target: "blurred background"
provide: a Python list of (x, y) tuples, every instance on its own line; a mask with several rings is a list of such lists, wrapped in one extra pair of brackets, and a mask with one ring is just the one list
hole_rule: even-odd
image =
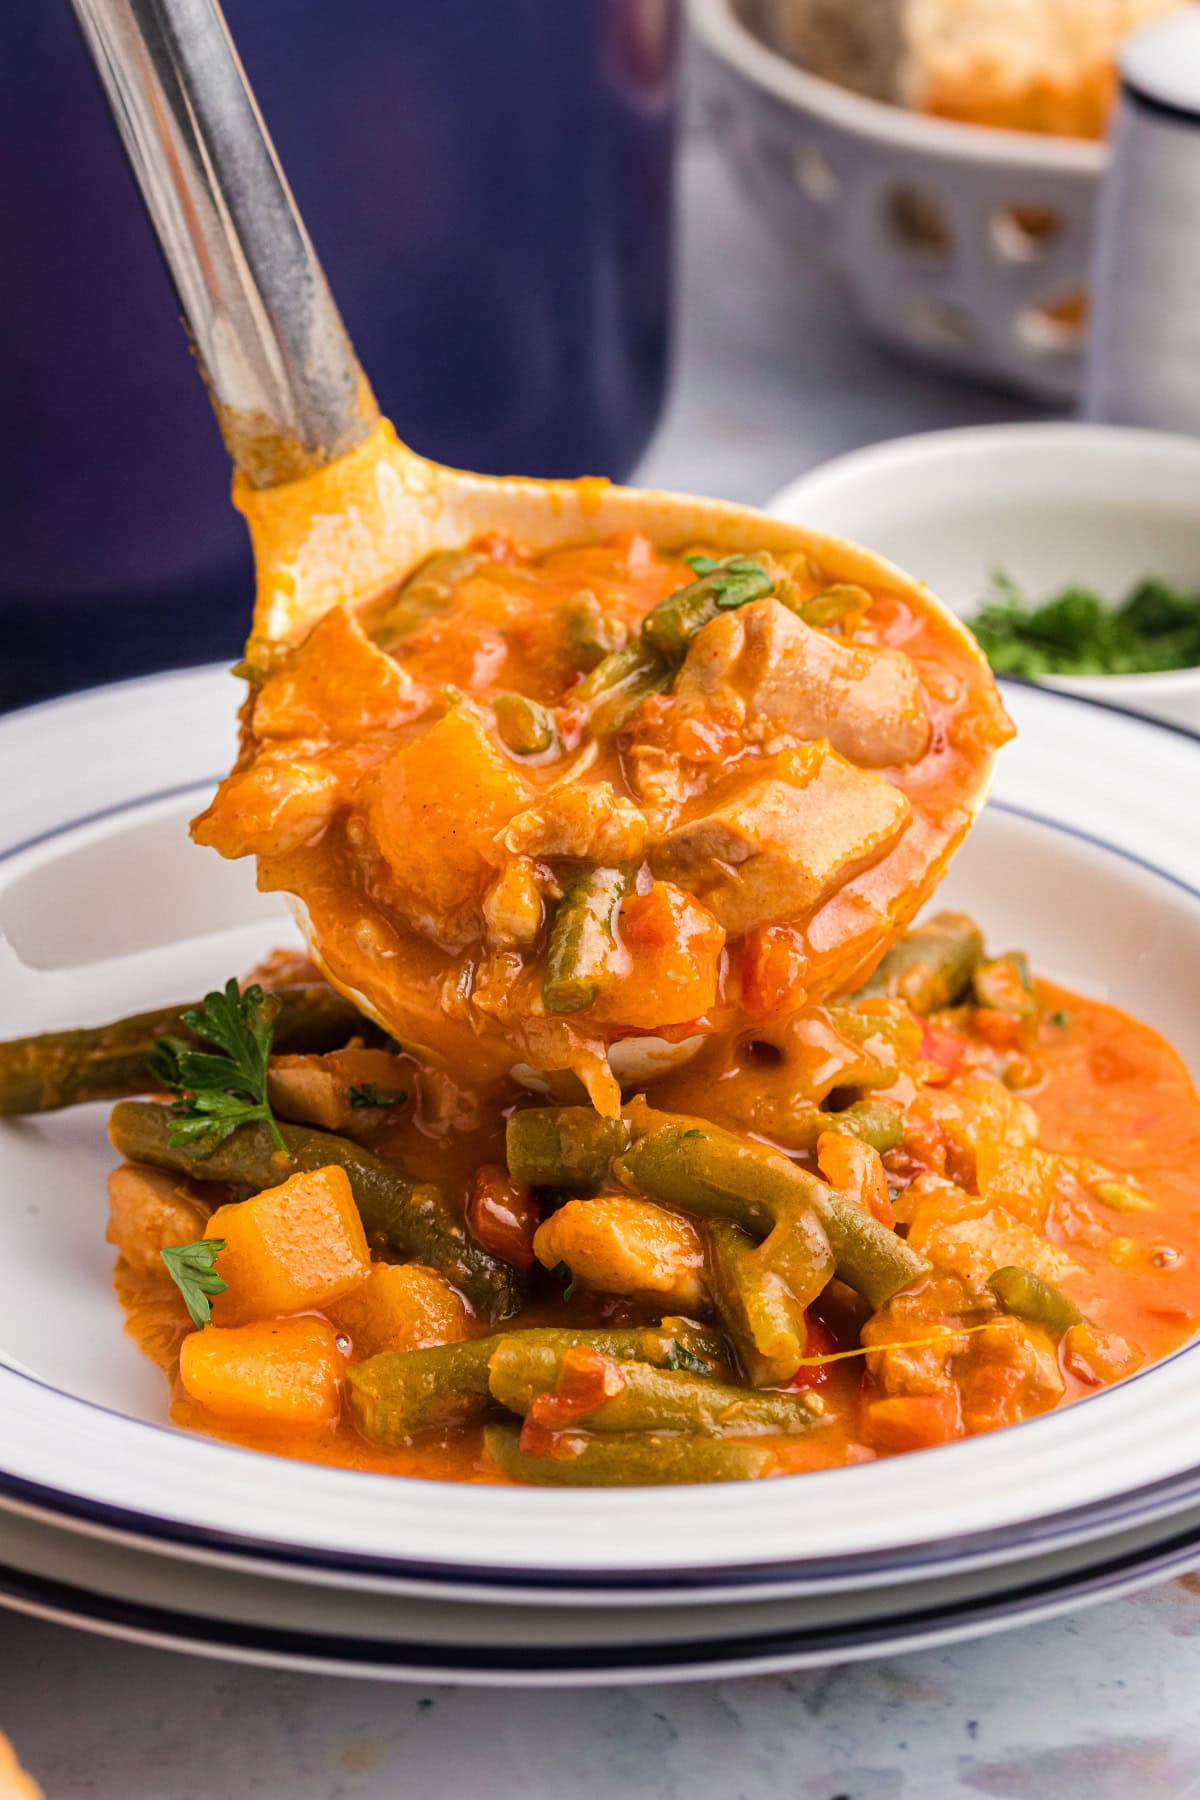
[[(835, 454), (915, 431), (1071, 414), (1200, 432), (1200, 357), (1186, 339), (1200, 270), (1200, 126), (1187, 95), (1200, 95), (1200, 56), (1163, 43), (1127, 81), (1114, 134), (1119, 55), (1133, 28), (1200, 12), (1189, 0), (525, 0), (225, 0), (229, 22), (334, 292), (384, 410), (422, 454), (484, 472), (608, 476), (762, 503), (783, 484)], [(4, 478), (0, 486), (0, 709), (151, 669), (237, 657), (249, 614), (252, 570), (243, 525), (229, 506), (229, 467), (124, 157), (65, 0), (10, 0), (0, 13), (0, 222), (10, 253), (0, 290)], [(1154, 572), (1190, 579), (1200, 553), (1189, 548)]]

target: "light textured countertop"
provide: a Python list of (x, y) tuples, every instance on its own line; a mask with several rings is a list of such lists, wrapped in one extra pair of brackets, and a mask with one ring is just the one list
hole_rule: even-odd
[[(53, 1800), (99, 1795), (104, 1800), (373, 1800), (400, 1795), (429, 1800), (518, 1800), (932, 1800), (991, 1796), (1038, 1800), (1179, 1800), (1200, 1794), (1200, 1592), (1179, 1581), (1045, 1625), (959, 1647), (784, 1678), (560, 1694), (406, 1688), (269, 1673), (132, 1648), (0, 1614), (0, 1719)], [(646, 481), (757, 502), (817, 460), (873, 440), (939, 426), (1030, 416), (1012, 397), (942, 381), (871, 346), (804, 284), (702, 147), (686, 156), (680, 344), (673, 404), (640, 473)]]

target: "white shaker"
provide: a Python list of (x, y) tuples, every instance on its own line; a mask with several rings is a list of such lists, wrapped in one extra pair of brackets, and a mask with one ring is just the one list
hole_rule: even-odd
[(1082, 408), (1086, 418), (1200, 434), (1200, 5), (1193, 4), (1128, 38), (1121, 55), (1121, 96), (1114, 127), (1112, 164), (1101, 198), (1092, 273), (1093, 319), (1085, 371)]

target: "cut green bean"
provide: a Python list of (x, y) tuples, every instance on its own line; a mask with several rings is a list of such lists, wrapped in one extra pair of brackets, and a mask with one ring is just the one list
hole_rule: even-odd
[(509, 1172), (514, 1180), (535, 1187), (556, 1187), (574, 1191), (594, 1190), (607, 1178), (612, 1161), (630, 1142), (630, 1126), (622, 1119), (606, 1119), (588, 1107), (529, 1108), (513, 1112), (506, 1125), (506, 1155)]
[(629, 634), (623, 622), (606, 614), (600, 602), (591, 590), (583, 589), (572, 595), (563, 608), (568, 648), (574, 665), (585, 673), (591, 671), (608, 656), (625, 648)]
[(646, 616), (642, 625), (642, 639), (670, 663), (681, 663), (695, 635), (723, 611), (736, 609), (754, 600), (769, 597), (774, 591), (774, 580), (757, 562), (743, 556), (734, 556), (705, 567), (709, 559), (697, 558), (692, 561), (699, 578), (659, 602)]
[(708, 1288), (719, 1319), (733, 1343), (748, 1379), (759, 1388), (789, 1383), (800, 1368), (806, 1350), (805, 1309), (825, 1287), (834, 1273), (834, 1260), (825, 1232), (814, 1215), (805, 1213), (793, 1223), (780, 1223), (760, 1246), (738, 1226), (715, 1220), (708, 1227)]
[(507, 748), (517, 755), (527, 756), (545, 753), (555, 746), (558, 736), (553, 712), (538, 702), (515, 692), (498, 695), (493, 703), (498, 734)]
[(199, 1158), (191, 1147), (170, 1145), (171, 1107), (128, 1101), (114, 1107), (108, 1133), (116, 1149), (129, 1159), (179, 1171), (199, 1180), (232, 1183), (260, 1191), (280, 1184), (292, 1174), (337, 1165), (345, 1170), (368, 1237), (438, 1270), (488, 1319), (501, 1320), (512, 1316), (524, 1302), (525, 1284), (519, 1272), (478, 1246), (437, 1186), (411, 1183), (401, 1170), (347, 1139), (315, 1128), (286, 1124), (279, 1126), (287, 1153), (278, 1150), (264, 1125), (244, 1126), (230, 1135), (210, 1154)]
[(868, 1099), (855, 1102), (841, 1111), (827, 1115), (823, 1129), (855, 1137), (868, 1144), (882, 1155), (896, 1148), (902, 1142), (904, 1133), (904, 1113), (902, 1107), (892, 1102)]
[[(194, 1007), (181, 1005), (133, 1016), (102, 1026), (49, 1033), (0, 1044), (0, 1116), (40, 1113), (86, 1102), (156, 1092), (161, 1085), (145, 1066), (148, 1053), (163, 1037), (173, 1037), (198, 1050), (207, 1047), (185, 1026), (182, 1016)], [(342, 1047), (355, 1034), (378, 1035), (350, 1002), (323, 985), (284, 987), (274, 992), (279, 1008), (274, 1027), (272, 1049), (277, 1054), (320, 1054)]]
[[(794, 1435), (808, 1431), (820, 1422), (821, 1413), (804, 1393), (757, 1393), (695, 1374), (613, 1358), (621, 1383), (619, 1391), (579, 1415), (579, 1423), (590, 1432), (693, 1432), (707, 1436)], [(511, 1334), (498, 1343), (489, 1364), (489, 1386), (493, 1397), (508, 1410), (526, 1415), (539, 1395), (556, 1393), (563, 1375), (566, 1347), (530, 1342)]]
[(754, 1479), (768, 1474), (774, 1459), (767, 1447), (686, 1435), (618, 1434), (594, 1438), (582, 1433), (560, 1433), (555, 1456), (531, 1456), (521, 1451), (517, 1426), (490, 1425), (484, 1434), (487, 1451), (498, 1470), (513, 1481), (531, 1484), (583, 1486), (634, 1486), (707, 1483)]
[(1070, 1299), (1057, 1288), (1030, 1270), (1012, 1264), (996, 1271), (987, 1279), (987, 1285), (1006, 1311), (1041, 1326), (1057, 1339), (1073, 1326), (1083, 1322), (1083, 1315)]
[(617, 916), (622, 901), (632, 888), (633, 872), (628, 868), (591, 868), (575, 880), (559, 902), (550, 931), (541, 993), (546, 1011), (552, 1014), (572, 1014), (591, 1005), (597, 998), (617, 958)]
[(983, 937), (977, 925), (966, 915), (944, 911), (907, 933), (891, 947), (869, 981), (859, 991), (859, 996), (889, 996), (904, 999), (917, 1013), (926, 1014), (958, 1004), (969, 993), (973, 972), (983, 955)]
[(485, 560), (481, 553), (462, 549), (435, 553), (420, 564), (403, 582), (373, 634), (376, 642), (385, 649), (419, 631), (433, 619), (447, 610), (455, 587), (475, 571)]
[[(835, 1258), (837, 1275), (877, 1309), (931, 1265), (854, 1201), (834, 1191), (775, 1151), (689, 1119), (647, 1130), (614, 1164), (613, 1174), (626, 1189), (714, 1218), (730, 1220), (761, 1239), (777, 1224), (810, 1210), (822, 1222)], [(669, 1118), (645, 1109), (646, 1122)]]
[(674, 674), (672, 666), (641, 638), (605, 657), (571, 692), (570, 703), (584, 708), (592, 737), (613, 736), (622, 729), (645, 699), (669, 686)]
[(494, 1416), (499, 1409), (489, 1387), (489, 1363), (501, 1344), (513, 1341), (547, 1347), (558, 1354), (572, 1346), (589, 1345), (624, 1361), (641, 1360), (666, 1367), (681, 1348), (696, 1359), (723, 1363), (727, 1351), (718, 1335), (684, 1320), (670, 1320), (660, 1326), (611, 1330), (575, 1330), (553, 1327), (534, 1328), (407, 1352), (383, 1352), (347, 1370), (347, 1389), (351, 1411), (360, 1433), (371, 1442), (386, 1447), (401, 1446), (418, 1432), (434, 1428), (444, 1429)]

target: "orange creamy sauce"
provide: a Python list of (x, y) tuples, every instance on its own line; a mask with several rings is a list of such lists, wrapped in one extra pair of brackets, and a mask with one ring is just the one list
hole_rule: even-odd
[[(1144, 1365), (1186, 1344), (1200, 1325), (1200, 1099), (1177, 1053), (1153, 1030), (1111, 1007), (1040, 982), (1038, 1017), (1023, 1027), (1019, 1051), (1025, 1070), (1020, 1095), (1038, 1114), (1040, 1149), (1092, 1159), (1133, 1179), (1150, 1206), (1121, 1213), (1066, 1188), (1051, 1206), (1044, 1236), (1069, 1254), (1076, 1271), (1058, 1283), (1094, 1324), (1126, 1342)], [(140, 1277), (118, 1264), (117, 1283), (133, 1336), (175, 1379), (174, 1421), (246, 1447), (347, 1468), (440, 1479), (499, 1482), (474, 1427), (443, 1438), (435, 1434), (402, 1450), (380, 1451), (364, 1443), (346, 1418), (335, 1426), (287, 1434), (231, 1428), (206, 1416), (177, 1386), (178, 1344), (189, 1327), (175, 1288), (159, 1278)], [(801, 1373), (796, 1385), (815, 1384), (827, 1409), (827, 1421), (803, 1438), (770, 1439), (779, 1474), (867, 1461), (894, 1448), (872, 1440), (866, 1405), (872, 1391), (860, 1356)], [(435, 1139), (411, 1119), (382, 1133), (374, 1145), (463, 1194), (478, 1163), (496, 1159), (503, 1130), (498, 1105), (511, 1102), (510, 1092), (492, 1092), (472, 1123), (470, 1097), (465, 1098), (461, 1129)], [(750, 1082), (766, 1093), (788, 1080), (785, 1070), (732, 1071), (719, 1080), (703, 1060), (650, 1089), (651, 1099), (739, 1129)], [(568, 1302), (553, 1293), (556, 1284), (547, 1276), (540, 1300), (514, 1323), (627, 1324), (659, 1316), (638, 1303), (579, 1292)], [(1097, 1391), (1065, 1367), (1065, 1403)], [(834, 1345), (839, 1321), (829, 1314), (817, 1345)], [(928, 1167), (937, 1166), (939, 1151), (935, 1142), (925, 1151)], [(890, 1170), (903, 1167), (904, 1151), (887, 1158)], [(953, 1095), (959, 1076), (941, 1090)]]
[[(676, 871), (665, 881), (656, 845), (721, 792), (776, 760), (780, 742), (750, 732), (717, 701), (697, 713), (673, 695), (652, 696), (615, 735), (593, 734), (573, 700), (583, 674), (569, 636), (569, 607), (583, 592), (595, 596), (606, 619), (634, 636), (648, 610), (695, 578), (683, 552), (663, 552), (634, 532), (604, 543), (559, 550), (532, 562), (505, 539), (488, 539), (446, 600), (382, 652), (370, 639), (396, 599), (394, 591), (358, 610), (334, 608), (250, 698), (241, 762), (193, 830), (225, 855), (257, 855), (260, 887), (300, 895), (310, 914), (322, 958), (340, 985), (371, 996), (395, 1035), (483, 1078), (520, 1062), (582, 1072), (597, 1103), (615, 1101), (602, 1058), (613, 1040), (663, 1028), (668, 1036), (725, 1030), (742, 1012), (744, 962), (762, 932), (725, 930), (698, 899), (679, 901), (691, 878)], [(794, 949), (788, 1003), (851, 987), (930, 892), (967, 828), (990, 757), (1011, 731), (979, 655), (943, 620), (893, 591), (875, 590), (864, 615), (823, 635), (840, 645), (904, 652), (927, 730), (921, 753), (902, 765), (851, 770), (851, 780), (899, 789), (912, 808), (904, 828), (881, 852), (861, 855), (809, 911), (785, 920)], [(479, 915), (487, 884), (511, 857), (498, 843), (504, 827), (565, 784), (577, 792), (604, 785), (607, 794), (645, 809), (653, 828), (636, 876), (641, 900), (652, 884), (674, 891), (676, 954), (636, 933), (624, 908), (613, 982), (595, 1003), (568, 1019), (545, 1017), (541, 1002), (546, 922), (533, 943), (496, 947)], [(551, 754), (514, 757), (499, 743), (489, 708), (498, 695), (515, 693), (554, 708), (560, 740)], [(574, 867), (618, 859), (571, 850), (529, 857), (548, 908)], [(644, 760), (661, 752), (681, 774), (672, 798), (648, 802)], [(787, 560), (793, 596), (802, 600), (829, 587), (823, 571), (802, 558)], [(484, 763), (465, 723), (468, 714), (482, 720)], [(812, 759), (828, 746), (792, 747)]]

